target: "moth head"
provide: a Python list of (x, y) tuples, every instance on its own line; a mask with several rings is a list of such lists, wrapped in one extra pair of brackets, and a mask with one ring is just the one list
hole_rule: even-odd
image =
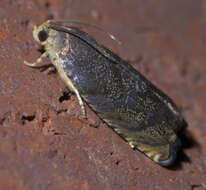
[(46, 45), (45, 44), (47, 41), (50, 35), (51, 29), (49, 28), (49, 24), (50, 24), (48, 20), (47, 22), (46, 22), (41, 25), (37, 27), (38, 26), (34, 26), (33, 32), (33, 36), (36, 41), (42, 45)]

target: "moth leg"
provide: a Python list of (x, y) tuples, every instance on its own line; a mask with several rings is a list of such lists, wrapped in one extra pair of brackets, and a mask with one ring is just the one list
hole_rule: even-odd
[(76, 94), (78, 100), (82, 113), (84, 119), (87, 119), (87, 115), (85, 107), (82, 99), (77, 89), (75, 88), (73, 89), (75, 94)]
[(132, 142), (127, 143), (129, 144), (132, 149), (136, 148), (135, 147), (135, 144)]
[[(53, 64), (49, 64), (47, 69), (45, 64), (45, 69), (47, 72), (47, 74), (55, 73), (56, 71), (56, 69)], [(43, 67), (43, 66), (42, 65), (42, 67)]]
[(84, 119), (87, 119), (87, 116), (85, 107), (82, 99), (80, 95), (78, 90), (77, 89), (73, 84), (69, 77), (65, 74), (65, 72), (61, 67), (57, 67), (57, 70), (59, 74), (62, 79), (66, 84), (67, 86), (70, 90), (70, 91), (74, 92), (77, 97), (82, 113)]
[(30, 67), (35, 68), (40, 68), (45, 66), (41, 64), (43, 63), (42, 62), (44, 58), (48, 56), (48, 54), (49, 53), (45, 52), (35, 61), (36, 62), (30, 63), (26, 61), (24, 61), (24, 64)]

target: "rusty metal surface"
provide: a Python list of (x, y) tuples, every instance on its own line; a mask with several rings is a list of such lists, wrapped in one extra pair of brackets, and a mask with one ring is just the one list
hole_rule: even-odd
[[(70, 189), (75, 190), (91, 190), (96, 189), (100, 190), (173, 189), (206, 189), (206, 152), (204, 147), (206, 143), (205, 115), (206, 111), (206, 90), (205, 86), (206, 76), (206, 51), (205, 37), (206, 25), (205, 21), (206, 13), (206, 3), (201, 0), (173, 0), (147, 1), (143, 0), (131, 1), (116, 0), (112, 1), (107, 0), (101, 1), (89, 0), (85, 5), (79, 0), (52, 0), (48, 1), (0, 0), (0, 7), (0, 189), (9, 190), (39, 189), (62, 190)], [(89, 28), (89, 32), (111, 49), (130, 62), (134, 67), (142, 72), (159, 87), (170, 95), (181, 108), (184, 116), (188, 123), (187, 133), (191, 136), (183, 139), (184, 151), (179, 158), (180, 162), (172, 168), (168, 169), (159, 166), (137, 151), (133, 151), (124, 141), (99, 120), (93, 112), (87, 108), (89, 112), (89, 121), (83, 120), (76, 98), (67, 92), (63, 83), (56, 74), (43, 72), (29, 68), (22, 64), (23, 60), (31, 61), (39, 57), (38, 46), (33, 41), (31, 32), (34, 25), (42, 23), (49, 18), (62, 19), (77, 19), (98, 25), (110, 31), (122, 41), (123, 45), (119, 46), (103, 35)]]

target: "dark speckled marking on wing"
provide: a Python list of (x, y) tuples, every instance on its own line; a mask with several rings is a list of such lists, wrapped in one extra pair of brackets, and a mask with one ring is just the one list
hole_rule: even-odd
[[(68, 76), (71, 79), (83, 98), (108, 125), (128, 142), (131, 146), (136, 148), (143, 152), (149, 157), (155, 161), (163, 165), (168, 165), (173, 162), (176, 156), (176, 150), (179, 145), (179, 141), (174, 131), (181, 124), (181, 117), (173, 102), (167, 96), (154, 86), (144, 77), (130, 65), (122, 60), (111, 52), (103, 47), (97, 44), (98, 49), (94, 49), (89, 43), (96, 44), (96, 42), (85, 33), (77, 29), (73, 28), (73, 32), (86, 40), (84, 41), (74, 36), (70, 36), (70, 44), (72, 52), (65, 57), (60, 57), (63, 59), (74, 60), (75, 66)], [(70, 68), (64, 70), (70, 70)]]

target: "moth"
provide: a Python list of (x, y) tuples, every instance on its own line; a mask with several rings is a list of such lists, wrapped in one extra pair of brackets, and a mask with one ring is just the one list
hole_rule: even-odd
[(163, 166), (169, 166), (175, 161), (177, 153), (181, 145), (181, 141), (177, 136), (177, 131), (182, 127), (183, 119), (179, 110), (172, 100), (164, 93), (156, 87), (140, 73), (129, 64), (114, 53), (100, 44), (93, 38), (83, 31), (75, 27), (68, 26), (62, 21), (54, 21), (50, 20), (33, 29), (33, 36), (36, 41), (44, 47), (45, 51), (34, 63), (23, 62), (30, 67), (44, 67), (43, 58), (48, 57), (61, 78), (70, 90), (76, 94), (83, 116), (86, 118), (85, 102), (93, 109), (98, 116), (133, 148), (139, 150), (152, 160), (157, 163)]

